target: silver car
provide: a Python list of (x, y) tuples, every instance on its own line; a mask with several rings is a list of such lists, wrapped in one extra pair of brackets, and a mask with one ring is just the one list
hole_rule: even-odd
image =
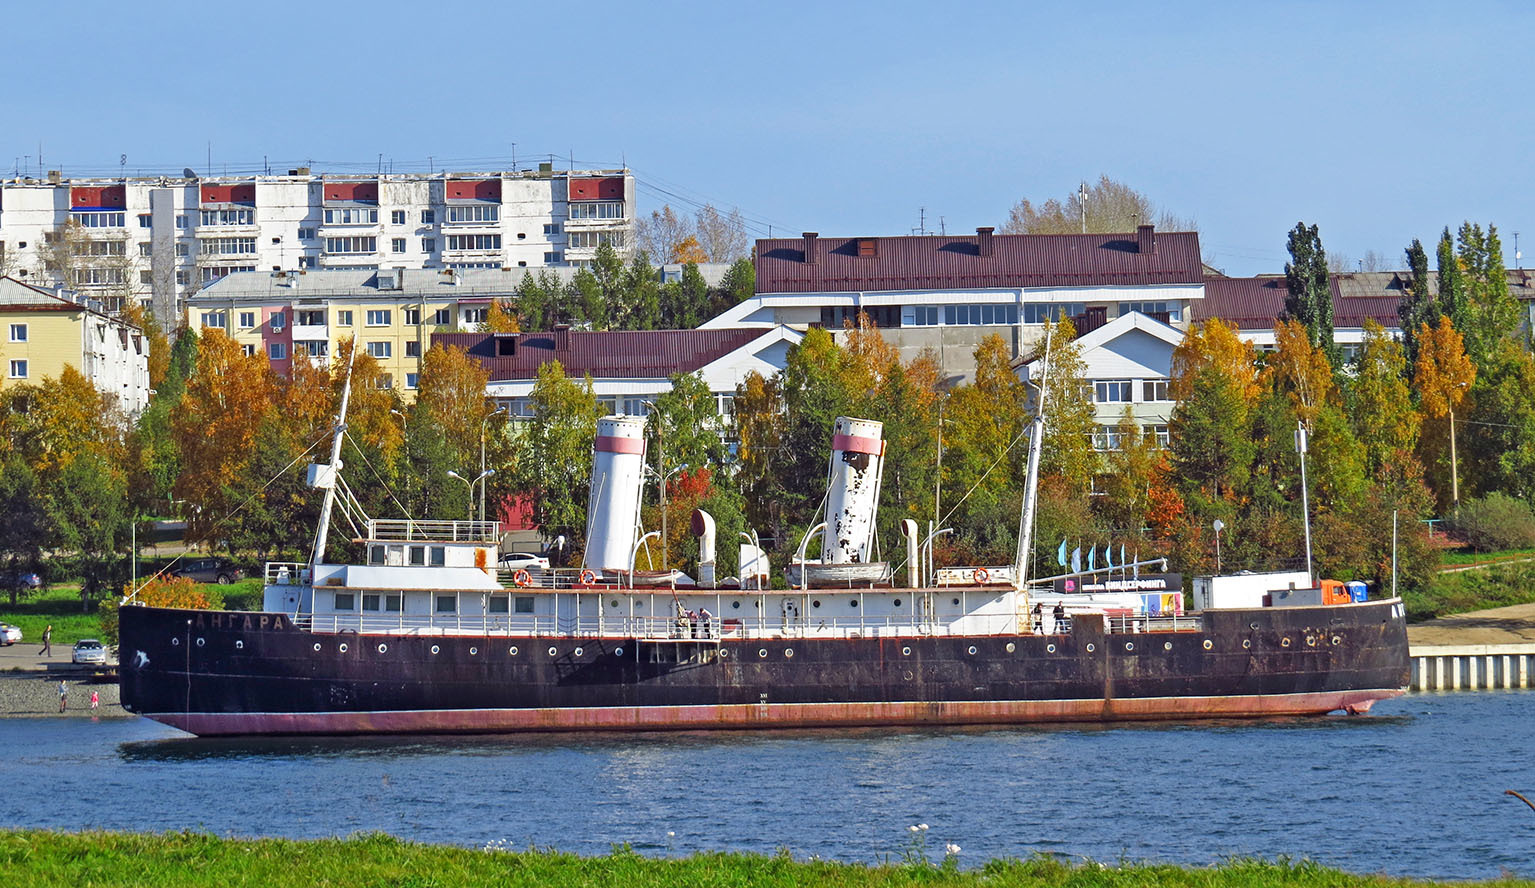
[(11, 624), (0, 622), (0, 645), (9, 646), (21, 641), (22, 639), (22, 632), (20, 628)]
[(73, 645), (72, 662), (76, 664), (91, 665), (107, 665), (107, 650), (101, 641), (94, 639), (82, 639)]

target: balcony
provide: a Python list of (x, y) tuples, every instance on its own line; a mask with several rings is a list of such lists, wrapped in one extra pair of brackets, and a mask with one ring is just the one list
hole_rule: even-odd
[(324, 324), (316, 325), (304, 325), (296, 324), (291, 327), (293, 341), (323, 341), (329, 339), (328, 326)]

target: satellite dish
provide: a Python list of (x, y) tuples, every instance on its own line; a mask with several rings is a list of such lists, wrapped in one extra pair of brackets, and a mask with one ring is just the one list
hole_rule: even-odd
[(187, 178), (197, 178), (197, 174), (190, 168), (184, 168), (183, 175)]

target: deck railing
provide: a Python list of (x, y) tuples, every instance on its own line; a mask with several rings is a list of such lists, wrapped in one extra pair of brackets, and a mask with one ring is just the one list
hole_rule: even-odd
[(499, 521), (463, 521), (396, 519), (374, 519), (369, 521), (369, 539), (384, 541), (459, 542), (477, 542), (500, 543)]

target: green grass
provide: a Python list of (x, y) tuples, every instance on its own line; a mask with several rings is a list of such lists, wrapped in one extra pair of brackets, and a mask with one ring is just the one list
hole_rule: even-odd
[(14, 624), (23, 631), (23, 640), (20, 645), (36, 645), (40, 648), (45, 627), (51, 624), (53, 628), (52, 642), (56, 652), (62, 647), (66, 654), (70, 645), (82, 638), (99, 638), (102, 631), (94, 604), (88, 612), (82, 612), (77, 584), (62, 584), (44, 588), (31, 595), (20, 598), (14, 608), (9, 602), (9, 596), (0, 594), (0, 621)]
[(1535, 602), (1535, 563), (1527, 562), (1493, 566), (1481, 570), (1435, 574), (1427, 590), (1404, 590), (1403, 597), (1409, 622), (1417, 622), (1446, 615)]
[(1479, 553), (1465, 547), (1445, 550), (1441, 554), (1441, 567), (1460, 566), (1526, 558), (1535, 556), (1535, 548), (1528, 548)]
[[(1168, 886), (1338, 888), (1425, 885), (1436, 883), (1350, 874), (1306, 862), (1233, 860), (1211, 867), (1070, 862), (1051, 857), (993, 861), (969, 870), (909, 856), (901, 862), (873, 865), (794, 860), (786, 851), (775, 856), (701, 853), (682, 858), (646, 858), (622, 846), (601, 857), (584, 857), (547, 850), (511, 851), (418, 845), (380, 834), (328, 840), (224, 839), (204, 834), (64, 833), (17, 831), (0, 833), (0, 867), (10, 884), (35, 888), (72, 888), (98, 885), (179, 888), (185, 886), (276, 888), (319, 886), (414, 888), (461, 886), (578, 886), (636, 888), (684, 886), (731, 886), (735, 888), (789, 888), (793, 886), (924, 886), (928, 888), (1093, 888), (1099, 886)], [(1528, 881), (1503, 880), (1455, 885), (1531, 885)]]

